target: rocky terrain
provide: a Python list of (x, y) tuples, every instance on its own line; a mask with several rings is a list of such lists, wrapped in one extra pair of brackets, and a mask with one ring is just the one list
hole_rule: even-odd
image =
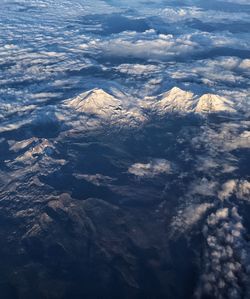
[[(236, 290), (242, 291), (241, 285), (248, 287), (248, 242), (245, 232), (249, 224), (237, 213), (243, 203), (249, 202), (250, 187), (247, 177), (233, 183), (228, 179), (236, 178), (240, 166), (247, 156), (238, 157), (237, 151), (246, 151), (249, 147), (248, 121), (242, 116), (239, 126), (239, 114), (230, 101), (216, 95), (206, 95), (198, 96), (175, 87), (162, 95), (135, 101), (133, 106), (127, 106), (125, 101), (98, 89), (91, 90), (64, 102), (55, 113), (56, 120), (61, 128), (55, 136), (50, 136), (50, 127), (47, 128), (47, 137), (27, 137), (34, 135), (34, 120), (29, 125), (31, 130), (15, 139), (1, 138), (2, 159), (1, 164), (1, 207), (0, 211), (1, 227), (1, 293), (7, 298), (116, 298), (183, 298), (194, 295), (195, 288), (199, 299), (204, 286), (207, 293), (212, 287), (213, 277), (218, 277), (221, 285), (216, 292), (226, 291), (233, 278)], [(221, 259), (228, 261), (231, 278), (224, 280), (223, 268), (215, 270), (212, 257), (216, 258), (216, 267), (220, 267)], [(215, 238), (221, 238), (222, 230), (225, 238), (211, 245)], [(182, 284), (182, 288), (175, 286), (176, 279)], [(210, 175), (216, 172), (217, 182)], [(231, 206), (236, 199), (238, 208)], [(201, 274), (201, 280), (197, 286), (197, 281)], [(223, 242), (228, 242), (226, 249)], [(204, 264), (205, 272), (201, 273)]]
[(250, 107), (250, 21), (250, 1), (242, 0), (131, 1), (127, 0), (2, 0), (0, 12), (0, 299), (250, 299), (250, 293)]

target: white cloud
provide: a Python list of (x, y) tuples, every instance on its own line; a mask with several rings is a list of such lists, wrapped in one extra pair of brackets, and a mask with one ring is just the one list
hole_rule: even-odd
[(220, 200), (224, 200), (228, 198), (233, 194), (235, 189), (237, 185), (236, 181), (234, 180), (231, 180), (227, 181), (224, 185), (223, 183), (222, 189), (218, 194), (218, 196)]
[(244, 180), (240, 180), (238, 183), (237, 193), (236, 193), (238, 198), (244, 200), (246, 200), (250, 202), (250, 181)]
[(142, 58), (154, 60), (170, 60), (182, 56), (192, 55), (205, 52), (215, 47), (231, 47), (244, 49), (248, 49), (250, 41), (241, 39), (231, 34), (227, 33), (220, 34), (195, 31), (181, 35), (163, 34), (158, 34), (155, 30), (151, 29), (141, 33), (129, 31), (117, 34), (105, 39), (92, 39), (87, 46), (84, 43), (84, 51), (91, 52), (95, 51), (100, 54), (111, 56), (120, 56)]
[(237, 180), (233, 179), (228, 181), (222, 185), (222, 189), (219, 191), (218, 196), (220, 200), (224, 200), (229, 198), (233, 195), (235, 195), (238, 199), (243, 200), (249, 201), (250, 203), (250, 182), (247, 180), (243, 180), (245, 179)]
[[(218, 22), (227, 24), (229, 21), (248, 21), (249, 17), (248, 13), (238, 12), (234, 12), (218, 10), (216, 12), (212, 9), (208, 9), (208, 10), (200, 8), (196, 6), (190, 6), (188, 7), (166, 8), (158, 12), (160, 17), (168, 23), (169, 22), (173, 23), (178, 22), (195, 19), (204, 22), (210, 23), (214, 23)], [(249, 0), (245, 0), (246, 2)]]
[(207, 147), (208, 151), (213, 152), (230, 152), (237, 149), (246, 149), (250, 148), (250, 140), (249, 121), (240, 121), (236, 123), (234, 122), (221, 123), (218, 127), (214, 126), (213, 128), (206, 126), (203, 128), (203, 132), (200, 136), (194, 137), (192, 141), (194, 146), (199, 146), (200, 144), (204, 144), (204, 140), (206, 140)]
[(224, 161), (225, 160), (221, 157), (210, 157), (202, 156), (197, 159), (197, 170), (206, 173), (209, 171), (210, 174), (218, 173), (218, 171), (221, 171), (223, 173), (230, 173), (234, 172), (237, 168), (237, 165), (235, 165), (236, 160), (235, 162), (234, 158), (232, 161), (228, 159)]
[(247, 71), (250, 72), (250, 59), (243, 59), (239, 65), (239, 68)]
[(236, 4), (240, 4), (249, 5), (249, 3), (250, 5), (249, 0), (217, 0), (223, 2), (227, 2)]
[(217, 182), (211, 181), (205, 178), (200, 179), (202, 180), (197, 181), (193, 184), (190, 187), (190, 195), (194, 195), (209, 196), (214, 196), (216, 192), (217, 186)]
[[(247, 67), (248, 63), (247, 60), (242, 59), (235, 57), (217, 57), (213, 58), (214, 59), (209, 58), (201, 60), (196, 60), (188, 63), (184, 62), (173, 64), (166, 68), (165, 73), (171, 78), (175, 80), (187, 82), (197, 82), (197, 84), (203, 84), (209, 86), (209, 88), (218, 88), (218, 84), (226, 86), (232, 92), (232, 86), (245, 86), (245, 88), (242, 88), (243, 97), (245, 97), (249, 94), (248, 83), (248, 77), (245, 76), (249, 73), (250, 68)], [(231, 96), (238, 100), (239, 96), (235, 93)]]
[(175, 237), (177, 232), (178, 233), (186, 233), (188, 230), (193, 229), (194, 226), (198, 224), (201, 219), (206, 215), (206, 213), (214, 207), (214, 203), (210, 203), (192, 204), (190, 203), (188, 207), (181, 209), (182, 208), (179, 209), (177, 214), (173, 219), (171, 224), (173, 237)]
[(170, 174), (172, 171), (171, 165), (169, 161), (162, 159), (153, 159), (148, 163), (142, 164), (144, 163), (136, 163), (130, 166), (128, 170), (129, 173), (134, 175), (135, 176), (143, 178), (152, 178), (158, 175), (163, 174)]
[(122, 64), (117, 67), (114, 69), (122, 73), (124, 73), (130, 75), (135, 75), (137, 76), (153, 74), (160, 72), (161, 68), (158, 66), (150, 64)]
[(242, 223), (242, 218), (238, 213), (237, 208), (233, 207), (234, 208), (222, 208), (213, 213), (209, 216), (206, 224), (203, 230), (204, 237), (206, 241), (206, 246), (203, 258), (204, 262), (203, 272), (199, 286), (196, 292), (196, 297), (201, 299), (203, 295), (216, 297), (217, 298), (230, 298), (239, 299), (244, 297), (244, 288), (248, 288), (247, 282), (249, 278), (246, 268), (249, 266), (249, 260), (248, 245), (244, 238), (245, 230)]

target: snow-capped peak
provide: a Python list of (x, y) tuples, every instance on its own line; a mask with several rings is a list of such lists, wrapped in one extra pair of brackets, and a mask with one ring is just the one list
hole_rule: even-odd
[(66, 102), (66, 106), (67, 106), (76, 110), (83, 113), (90, 114), (94, 114), (99, 116), (103, 116), (109, 114), (110, 114), (115, 110), (120, 110), (121, 108), (121, 101), (117, 99), (113, 96), (101, 89), (95, 89), (85, 92), (74, 98), (73, 99)]
[(187, 97), (192, 97), (193, 95), (194, 94), (188, 91), (182, 90), (181, 88), (174, 86), (176, 87), (174, 87), (168, 91), (162, 94), (161, 94), (163, 98), (167, 97), (171, 97), (173, 98), (181, 96), (181, 95)]
[(143, 106), (149, 107), (159, 114), (163, 114), (169, 112), (175, 112), (190, 113), (190, 112), (206, 114), (207, 113), (223, 112), (227, 112), (232, 113), (237, 111), (234, 108), (234, 103), (226, 98), (219, 95), (213, 94), (205, 94), (201, 96), (196, 95), (192, 92), (183, 90), (177, 87), (176, 87), (155, 97), (146, 98), (146, 102), (149, 103)]
[(172, 89), (158, 96), (158, 100), (156, 104), (157, 108), (173, 111), (188, 111), (193, 109), (194, 101), (194, 96), (193, 92), (185, 91), (177, 87), (173, 87)]
[(233, 102), (221, 96), (213, 94), (204, 94), (204, 95), (200, 97), (197, 103), (195, 110), (195, 112), (202, 113), (221, 112), (236, 112), (236, 111), (233, 107)]
[[(150, 119), (150, 114), (155, 114), (162, 115), (174, 112), (185, 114), (190, 113), (204, 114), (220, 112), (226, 112), (231, 113), (236, 112), (233, 102), (219, 95), (211, 94), (206, 94), (199, 96), (190, 91), (186, 91), (176, 87), (175, 87), (170, 90), (157, 96), (146, 97), (145, 99), (140, 101), (132, 100), (125, 96), (125, 98), (112, 95), (101, 89), (95, 89), (85, 92), (74, 98), (64, 101), (61, 120), (68, 116), (69, 121), (74, 129), (86, 127), (86, 129), (100, 127), (103, 123), (111, 125), (115, 127), (124, 127), (125, 126), (132, 127), (140, 125)], [(69, 108), (65, 114), (65, 107)], [(72, 113), (73, 109), (76, 113)]]

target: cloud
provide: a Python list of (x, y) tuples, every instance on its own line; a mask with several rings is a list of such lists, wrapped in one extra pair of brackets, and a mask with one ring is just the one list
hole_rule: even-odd
[(172, 168), (170, 162), (166, 160), (162, 159), (154, 159), (147, 163), (146, 164), (140, 163), (136, 163), (130, 166), (128, 170), (129, 173), (132, 174), (137, 177), (142, 178), (152, 178), (158, 175), (163, 174), (169, 174), (172, 172)]
[(188, 207), (181, 209), (181, 207), (178, 211), (176, 216), (174, 216), (171, 224), (172, 230), (172, 236), (176, 238), (176, 233), (187, 233), (187, 231), (194, 228), (194, 226), (198, 224), (206, 214), (206, 213), (214, 207), (214, 204), (205, 202), (205, 203), (198, 204), (194, 204), (190, 203)]
[(231, 180), (227, 181), (224, 185), (223, 183), (222, 189), (218, 194), (219, 199), (222, 200), (229, 198), (234, 192), (236, 188), (237, 184), (235, 180)]
[(247, 71), (249, 74), (250, 70), (250, 59), (246, 59), (242, 60), (238, 67), (243, 70)]
[(249, 1), (247, 0), (216, 0), (218, 1), (225, 2), (223, 3), (227, 2), (236, 4), (240, 4), (249, 5)]
[(97, 186), (104, 186), (108, 185), (112, 182), (116, 180), (116, 179), (111, 177), (100, 174), (93, 174), (95, 175), (87, 174), (74, 174), (74, 176), (78, 179), (82, 179), (87, 181)]
[[(224, 57), (218, 57), (195, 60), (191, 62), (179, 62), (175, 64), (168, 66), (165, 71), (165, 75), (168, 75), (172, 80), (176, 80), (179, 82), (183, 82), (193, 84), (197, 84), (207, 86), (211, 89), (219, 90), (218, 89), (223, 90), (223, 93), (228, 92), (227, 89), (234, 93), (230, 96), (237, 101), (241, 101), (248, 96), (250, 87), (249, 82), (249, 75), (248, 60), (235, 57)], [(236, 88), (241, 89), (242, 94), (237, 90), (233, 90)]]
[(166, 61), (183, 57), (192, 56), (192, 58), (196, 54), (206, 53), (213, 48), (224, 47), (232, 47), (238, 49), (239, 48), (248, 50), (248, 48), (250, 41), (241, 39), (231, 34), (227, 33), (222, 34), (194, 31), (193, 32), (179, 35), (165, 34), (159, 34), (153, 29), (151, 29), (141, 33), (130, 31), (120, 33), (104, 39), (92, 39), (88, 45), (84, 44), (82, 45), (82, 49), (87, 52), (95, 52), (100, 55), (109, 56), (116, 56), (140, 58), (155, 60), (161, 60)]
[(236, 191), (237, 193), (236, 194), (239, 199), (246, 200), (250, 202), (250, 181), (244, 180), (240, 180), (238, 183), (237, 191)]
[(189, 193), (192, 197), (192, 195), (209, 196), (214, 196), (216, 192), (217, 186), (217, 182), (211, 181), (205, 178), (200, 179), (202, 180), (197, 181), (193, 184), (190, 187), (190, 193)]
[(250, 182), (247, 180), (243, 180), (245, 179), (237, 180), (233, 179), (228, 181), (222, 185), (222, 189), (219, 191), (218, 196), (220, 200), (224, 200), (228, 199), (233, 195), (235, 195), (238, 199), (243, 200), (249, 201), (250, 203)]
[[(100, 127), (100, 122), (87, 116), (81, 119), (74, 111), (65, 111), (59, 103), (65, 99), (93, 87), (118, 87), (123, 91), (131, 91), (131, 96), (126, 96), (133, 105), (136, 100), (132, 95), (146, 93), (159, 94), (158, 89), (165, 91), (174, 86), (186, 85), (200, 94), (205, 89), (234, 100), (246, 112), (250, 106), (242, 100), (248, 101), (249, 93), (250, 58), (243, 58), (249, 54), (250, 40), (245, 28), (234, 34), (234, 22), (238, 22), (239, 31), (242, 23), (249, 24), (249, 12), (236, 9), (222, 11), (226, 4), (221, 2), (221, 10), (197, 8), (198, 4), (205, 6), (209, 1), (187, 1), (183, 7), (166, 7), (174, 1), (162, 5), (162, 1), (107, 1), (31, 0), (28, 8), (26, 1), (2, 1), (0, 13), (0, 108), (1, 132), (5, 132), (4, 139), (0, 139), (3, 150), (0, 175), (3, 192), (8, 207), (13, 214), (22, 206), (28, 205), (36, 200), (47, 201), (46, 191), (50, 195), (59, 191), (45, 186), (38, 179), (62, 171), (61, 167), (67, 163), (76, 162), (74, 156), (84, 140), (104, 139), (91, 134), (91, 128)], [(173, 231), (184, 235), (196, 227), (200, 231), (201, 222), (206, 221), (203, 231), (204, 243), (203, 272), (197, 294), (207, 294), (221, 298), (238, 298), (243, 296), (243, 286), (247, 288), (245, 280), (249, 270), (249, 246), (245, 240), (244, 221), (236, 209), (230, 206), (241, 200), (249, 203), (250, 193), (250, 182), (245, 178), (236, 178), (240, 167), (234, 150), (250, 148), (249, 121), (242, 121), (236, 118), (231, 121), (222, 119), (211, 124), (210, 118), (197, 124), (177, 122), (176, 130), (183, 125), (190, 132), (181, 145), (175, 141), (181, 140), (181, 131), (171, 133), (172, 127), (166, 124), (167, 129), (162, 133), (170, 136), (166, 151), (173, 152), (180, 164), (180, 170), (189, 164), (186, 177), (182, 171), (171, 183), (175, 191), (183, 188), (186, 192), (185, 197), (176, 196), (176, 214), (171, 223)], [(140, 14), (152, 29), (143, 32), (129, 31), (103, 36), (91, 33), (90, 27), (95, 29), (103, 24), (83, 25), (84, 15), (120, 12), (136, 20)], [(74, 177), (90, 182), (96, 186), (107, 186), (120, 197), (126, 197), (143, 202), (162, 198), (162, 191), (154, 186), (129, 181), (122, 186), (111, 183), (116, 179), (102, 174), (78, 174)], [(172, 164), (166, 159), (149, 159), (132, 164), (127, 170), (133, 178), (158, 180), (160, 175), (164, 176), (166, 184), (171, 184), (165, 177), (173, 173)], [(52, 120), (45, 113), (55, 110), (61, 122), (68, 126), (72, 125), (72, 131), (62, 132), (56, 139), (59, 145), (51, 138), (28, 139), (32, 131), (27, 123), (38, 124), (40, 135), (45, 134), (42, 122), (46, 124)], [(20, 128), (23, 124), (27, 127), (17, 135), (20, 141), (9, 141), (6, 131)], [(132, 114), (126, 114), (121, 127), (131, 127), (131, 121), (140, 117), (138, 110), (132, 110), (137, 117), (132, 119)], [(63, 148), (62, 153), (67, 160), (53, 158)], [(248, 3), (243, 0), (232, 0), (232, 3)], [(210, 30), (204, 27), (212, 24), (217, 28)], [(114, 127), (112, 122), (108, 129), (109, 135)], [(219, 182), (229, 177), (219, 189)], [(71, 134), (75, 133), (74, 140), (71, 145)], [(21, 135), (23, 131), (27, 132), (27, 137)], [(7, 146), (5, 158), (5, 137)], [(221, 201), (217, 209), (218, 197)], [(192, 27), (192, 22), (199, 25)], [(127, 11), (127, 7), (134, 8)]]
[[(176, 8), (171, 7), (165, 8), (158, 12), (159, 16), (167, 23), (183, 22), (185, 25), (185, 21), (190, 20), (198, 20), (212, 24), (220, 23), (225, 23), (230, 24), (231, 22), (242, 21), (248, 21), (249, 17), (248, 13), (241, 12), (237, 12), (225, 10), (217, 10), (215, 11), (211, 6), (211, 9), (207, 9), (196, 6), (191, 6), (187, 7), (174, 7)], [(218, 30), (220, 29), (219, 24), (218, 25)], [(184, 30), (186, 29), (181, 29)]]
[(235, 299), (246, 298), (247, 292), (249, 275), (248, 270), (250, 260), (249, 259), (249, 246), (244, 238), (245, 230), (242, 223), (242, 217), (238, 214), (237, 207), (231, 208), (220, 208), (209, 216), (203, 230), (204, 237), (206, 241), (206, 245), (203, 260), (203, 269), (199, 286), (196, 292), (196, 298), (203, 298), (203, 296), (211, 296), (215, 298), (225, 298)]
[(220, 152), (228, 153), (233, 151), (237, 149), (246, 149), (250, 148), (250, 140), (249, 121), (238, 121), (237, 123), (228, 121), (230, 122), (222, 123), (218, 126), (213, 126), (213, 128), (209, 126), (203, 127), (203, 131), (200, 136), (194, 137), (192, 140), (193, 146), (200, 146), (200, 144), (204, 144), (204, 140), (206, 140), (207, 150), (213, 152)]
[(155, 65), (149, 64), (122, 64), (115, 68), (113, 68), (121, 73), (122, 73), (134, 76), (150, 75), (152, 74), (159, 73), (161, 69), (160, 67)]
[(210, 174), (218, 173), (218, 171), (222, 172), (223, 173), (230, 173), (234, 172), (237, 168), (236, 162), (233, 158), (231, 162), (229, 159), (225, 159), (225, 160), (221, 157), (212, 157), (202, 156), (198, 158), (196, 163), (197, 165), (197, 170), (206, 173), (209, 171)]
[[(231, 34), (218, 28), (218, 32), (209, 33), (190, 28), (184, 21), (195, 18), (209, 22), (215, 21), (227, 23), (247, 20), (249, 14), (241, 12), (219, 11), (215, 14), (212, 9), (199, 8), (191, 2), (186, 7), (174, 7), (170, 5), (164, 8), (160, 7), (161, 1), (156, 2), (152, 5), (143, 3), (134, 3), (135, 11), (129, 14), (130, 19), (138, 20), (139, 15), (144, 15), (145, 22), (153, 28), (144, 32), (126, 32), (110, 35), (105, 38), (91, 34), (89, 30), (84, 30), (81, 21), (83, 16), (103, 13), (107, 15), (115, 13), (127, 16), (126, 9), (126, 0), (123, 5), (99, 0), (94, 2), (88, 1), (71, 3), (66, 0), (58, 2), (32, 1), (32, 9), (23, 2), (15, 5), (4, 3), (1, 11), (1, 32), (3, 37), (0, 47), (0, 94), (2, 98), (12, 104), (18, 100), (19, 103), (30, 103), (63, 99), (64, 95), (70, 90), (74, 92), (87, 81), (96, 80), (96, 74), (102, 75), (104, 81), (116, 71), (115, 81), (119, 81), (135, 92), (149, 91), (153, 92), (168, 83), (180, 82), (191, 82), (191, 84), (202, 84), (217, 89), (219, 83), (234, 84), (245, 91), (245, 95), (250, 92), (244, 87), (248, 84), (249, 64), (249, 59), (239, 60), (237, 68), (229, 69), (217, 59), (206, 61), (195, 64), (190, 58), (197, 59), (197, 55), (209, 55), (209, 51), (221, 47), (227, 47), (237, 49), (249, 49), (249, 39), (247, 35), (237, 34)], [(111, 65), (114, 57), (123, 57), (127, 60), (134, 58), (161, 61), (161, 64), (142, 63), (124, 63), (117, 67)], [(24, 24), (15, 17), (20, 8), (30, 10), (36, 22)], [(142, 83), (132, 79), (133, 76), (144, 78), (148, 75), (148, 81)], [(65, 26), (53, 26), (60, 23), (62, 14), (65, 20)], [(99, 60), (106, 61), (109, 54), (108, 66), (103, 67)], [(24, 41), (18, 44), (13, 42), (13, 38)], [(123, 74), (131, 79), (127, 81), (123, 79)], [(11, 25), (5, 20), (16, 20)], [(157, 17), (157, 23), (151, 16)], [(168, 28), (168, 33), (161, 29)], [(167, 62), (174, 62), (173, 67)], [(182, 64), (175, 60), (183, 60)], [(57, 90), (61, 81), (60, 91)]]

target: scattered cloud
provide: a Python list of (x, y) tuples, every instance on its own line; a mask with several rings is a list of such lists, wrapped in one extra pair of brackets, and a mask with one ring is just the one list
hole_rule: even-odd
[(249, 122), (247, 121), (237, 122), (238, 123), (232, 122), (223, 123), (218, 126), (210, 127), (205, 125), (203, 132), (200, 136), (194, 137), (192, 141), (194, 147), (199, 146), (205, 139), (209, 145), (207, 149), (212, 151), (223, 152), (231, 152), (237, 149), (246, 149), (250, 148), (250, 139)]
[(100, 174), (93, 174), (95, 175), (87, 174), (74, 174), (74, 176), (78, 179), (82, 179), (87, 181), (97, 186), (104, 186), (108, 185), (112, 182), (116, 180), (116, 179), (109, 176), (107, 176)]
[(224, 298), (224, 297), (236, 299), (245, 297), (247, 292), (249, 275), (248, 271), (249, 263), (249, 251), (247, 251), (248, 245), (244, 237), (245, 229), (242, 223), (242, 218), (239, 214), (237, 208), (233, 207), (234, 208), (221, 208), (219, 209), (208, 217), (207, 222), (203, 230), (204, 237), (206, 241), (206, 247), (203, 260), (204, 265), (202, 274), (200, 284), (196, 292), (196, 298), (201, 298), (204, 296), (212, 296), (216, 298)]
[(214, 196), (216, 193), (217, 188), (219, 183), (212, 181), (207, 180), (209, 179), (203, 178), (201, 180), (196, 182), (192, 185), (190, 187), (190, 195), (210, 196)]
[(158, 73), (162, 70), (161, 69), (159, 66), (150, 64), (122, 64), (115, 68), (114, 68), (115, 70), (121, 72), (119, 73), (123, 73), (134, 76), (150, 75), (153, 74)]
[(180, 208), (177, 213), (178, 214), (174, 216), (171, 224), (173, 237), (175, 237), (177, 232), (178, 233), (186, 233), (196, 225), (204, 218), (208, 211), (212, 209), (215, 205), (213, 203), (209, 203), (205, 202), (207, 203), (195, 204), (189, 203), (189, 205), (188, 206), (184, 208)]
[(144, 164), (145, 163), (136, 163), (130, 166), (128, 170), (129, 173), (137, 177), (142, 178), (152, 178), (158, 175), (163, 174), (169, 174), (172, 172), (172, 168), (170, 162), (164, 159), (154, 159), (149, 162)]
[(218, 196), (221, 200), (225, 200), (230, 198), (233, 195), (237, 197), (238, 199), (243, 200), (250, 201), (250, 182), (247, 180), (243, 180), (245, 179), (237, 180), (233, 179), (228, 181), (222, 185), (222, 189), (219, 191)]
[(190, 56), (194, 57), (199, 54), (205, 53), (209, 56), (208, 50), (209, 51), (214, 48), (225, 47), (239, 49), (243, 50), (244, 49), (248, 50), (250, 41), (242, 39), (228, 33), (221, 34), (196, 31), (189, 33), (174, 36), (173, 34), (159, 34), (154, 28), (141, 33), (130, 31), (120, 33), (107, 38), (91, 40), (88, 45), (84, 44), (83, 50), (89, 52), (93, 51), (100, 55), (111, 56), (115, 56), (132, 57), (140, 59), (145, 58), (143, 59), (166, 61)]

